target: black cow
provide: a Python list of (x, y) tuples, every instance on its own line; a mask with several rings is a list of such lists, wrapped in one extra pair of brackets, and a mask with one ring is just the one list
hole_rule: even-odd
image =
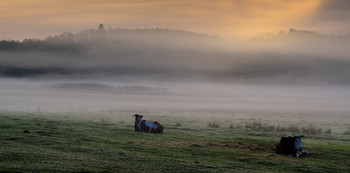
[(296, 135), (298, 136), (290, 137), (282, 137), (276, 147), (276, 153), (279, 154), (288, 155), (296, 157), (303, 156), (307, 156), (311, 154), (308, 152), (304, 152), (303, 149), (301, 142), (301, 138), (302, 136)]

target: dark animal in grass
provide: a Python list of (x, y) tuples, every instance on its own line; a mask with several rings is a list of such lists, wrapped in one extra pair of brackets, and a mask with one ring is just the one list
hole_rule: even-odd
[(308, 152), (304, 152), (303, 149), (301, 142), (301, 137), (305, 137), (303, 136), (296, 135), (298, 136), (290, 137), (282, 137), (276, 147), (276, 153), (279, 154), (287, 155), (295, 157), (304, 156), (308, 156), (311, 154)]
[(153, 122), (147, 121), (143, 119), (143, 115), (136, 114), (134, 115), (135, 119), (135, 122), (134, 127), (135, 131), (145, 132), (154, 133), (163, 133), (164, 127), (159, 123), (157, 121)]

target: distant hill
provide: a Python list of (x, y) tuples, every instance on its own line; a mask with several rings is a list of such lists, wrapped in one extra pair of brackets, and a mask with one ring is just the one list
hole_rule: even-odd
[(161, 28), (131, 29), (124, 28), (106, 29), (102, 27), (96, 29), (90, 29), (81, 31), (76, 33), (64, 32), (61, 35), (51, 36), (45, 39), (45, 41), (73, 42), (79, 42), (77, 43), (86, 42), (90, 42), (98, 40), (113, 40), (115, 41), (125, 39), (151, 39), (161, 41), (159, 40), (178, 39), (184, 38), (189, 39), (218, 39), (218, 37), (201, 34), (189, 31), (182, 30), (166, 29)]
[(178, 44), (184, 44), (189, 42), (201, 44), (201, 42), (214, 41), (224, 40), (216, 36), (211, 36), (188, 31), (180, 30), (156, 28), (136, 29), (117, 28), (113, 29), (104, 29), (103, 25), (96, 29), (89, 29), (77, 32), (78, 33), (65, 32), (54, 36), (50, 36), (43, 40), (35, 39), (24, 39), (23, 41), (5, 40), (0, 40), (0, 51), (37, 51), (60, 52), (76, 52), (82, 49), (88, 49), (90, 45), (96, 46), (102, 42), (115, 44), (128, 42), (143, 43), (150, 43), (162, 45), (163, 42)]

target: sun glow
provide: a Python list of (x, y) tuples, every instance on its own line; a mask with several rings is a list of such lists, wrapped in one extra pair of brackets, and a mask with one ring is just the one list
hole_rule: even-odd
[[(296, 1), (285, 1), (268, 0), (261, 2), (261, 6), (257, 6), (249, 9), (244, 13), (249, 16), (245, 18), (236, 17), (235, 14), (230, 16), (233, 18), (228, 19), (227, 23), (231, 23), (224, 32), (233, 32), (234, 34), (253, 35), (269, 32), (275, 32), (281, 29), (288, 29), (291, 27), (298, 27), (302, 23), (309, 19), (320, 6), (321, 2), (320, 0), (312, 0), (304, 1), (306, 0)], [(239, 23), (241, 25), (236, 25)]]
[(137, 0), (133, 1), (117, 0), (112, 1), (108, 0), (95, 1), (87, 0), (29, 0), (21, 2), (10, 0), (3, 0), (0, 5), (0, 11), (3, 13), (0, 17), (0, 23), (2, 27), (2, 31), (16, 31), (16, 35), (21, 34), (17, 32), (34, 32), (43, 33), (48, 30), (67, 28), (67, 30), (75, 30), (79, 28), (84, 28), (95, 25), (102, 22), (111, 27), (161, 27), (191, 30), (193, 31), (226, 36), (249, 36), (266, 32), (273, 32), (291, 27), (296, 27), (312, 16), (321, 4), (321, 0), (295, 0), (291, 1), (281, 0), (222, 0), (214, 1), (192, 0), (159, 0), (143, 1)]

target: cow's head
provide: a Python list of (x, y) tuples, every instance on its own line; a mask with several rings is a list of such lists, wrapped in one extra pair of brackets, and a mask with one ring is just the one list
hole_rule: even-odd
[(294, 147), (296, 151), (302, 151), (301, 137), (303, 137), (303, 135), (299, 136), (301, 135), (298, 135), (294, 137)]
[(143, 118), (143, 115), (135, 114), (134, 116), (136, 121), (137, 120), (140, 118)]

